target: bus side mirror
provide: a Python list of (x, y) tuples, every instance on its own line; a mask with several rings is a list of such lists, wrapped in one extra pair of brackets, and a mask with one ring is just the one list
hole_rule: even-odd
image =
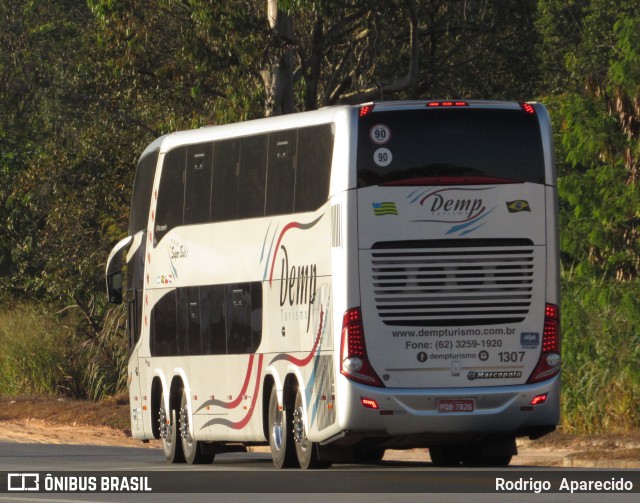
[(107, 261), (106, 270), (106, 279), (107, 295), (110, 303), (121, 304), (123, 300), (123, 286), (122, 263), (122, 254), (134, 239), (130, 236), (120, 241), (113, 249)]
[(107, 291), (109, 302), (116, 304), (121, 304), (123, 300), (123, 296), (122, 281), (123, 276), (121, 271), (117, 271), (107, 277)]

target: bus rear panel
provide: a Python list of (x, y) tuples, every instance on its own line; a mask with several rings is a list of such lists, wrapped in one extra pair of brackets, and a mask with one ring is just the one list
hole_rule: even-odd
[(360, 108), (357, 123), (357, 231), (357, 245), (351, 264), (358, 272), (359, 301), (348, 309), (342, 331), (341, 373), (338, 395), (342, 397), (339, 418), (342, 430), (366, 441), (399, 447), (472, 444), (486, 438), (505, 438), (510, 445), (516, 435), (540, 436), (554, 429), (559, 419), (559, 315), (556, 184), (548, 116), (542, 105), (480, 102), (429, 102), (417, 104), (374, 104)]

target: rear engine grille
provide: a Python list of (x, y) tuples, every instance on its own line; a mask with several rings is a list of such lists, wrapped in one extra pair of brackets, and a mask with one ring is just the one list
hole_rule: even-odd
[(383, 322), (388, 325), (415, 326), (459, 326), (515, 323), (524, 320), (531, 306), (534, 274), (534, 246), (530, 240), (437, 240), (376, 243), (371, 251), (371, 262), (372, 279), (375, 302), (378, 313)]

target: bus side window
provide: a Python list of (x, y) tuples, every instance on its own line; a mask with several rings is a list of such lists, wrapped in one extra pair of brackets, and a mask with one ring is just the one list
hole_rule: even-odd
[(331, 124), (302, 128), (298, 129), (297, 161), (295, 191), (294, 212), (314, 211), (322, 206), (328, 198), (334, 138)]
[(262, 284), (257, 282), (226, 285), (225, 292), (226, 296), (227, 330), (227, 354), (243, 354), (255, 352), (260, 343), (261, 333)]
[(235, 140), (222, 140), (214, 143), (213, 160), (213, 179), (211, 189), (211, 201), (210, 220), (213, 222), (219, 222), (229, 220), (236, 218), (236, 214), (238, 201), (238, 180), (239, 158), (239, 142)]
[(190, 355), (189, 340), (189, 327), (190, 323), (189, 314), (189, 288), (179, 288), (177, 291), (177, 310), (176, 314), (177, 336), (176, 344), (177, 346), (175, 354), (179, 356)]
[(234, 218), (252, 218), (264, 216), (265, 210), (266, 171), (268, 134), (257, 135), (245, 137), (241, 139), (240, 165), (239, 170), (237, 211)]
[(226, 321), (224, 301), (224, 285), (215, 285), (201, 288), (206, 290), (207, 311), (209, 328), (208, 332), (209, 336), (209, 354), (216, 354), (214, 355), (226, 354)]
[(211, 187), (213, 143), (204, 143), (202, 144), (191, 145), (187, 147), (187, 159), (185, 175), (184, 225), (204, 223), (209, 221), (209, 217), (211, 193)]
[(240, 354), (252, 352), (251, 343), (250, 318), (251, 308), (250, 290), (247, 288), (248, 284), (231, 284), (226, 286), (225, 297), (225, 304), (227, 316), (227, 354)]
[(188, 290), (188, 302), (189, 322), (188, 333), (189, 355), (204, 355), (211, 354), (210, 339), (210, 322), (208, 296), (208, 287), (190, 287)]
[(159, 189), (154, 232), (154, 247), (161, 240), (163, 236), (173, 228), (183, 224), (184, 188), (184, 176), (186, 153), (186, 147), (181, 147), (171, 151), (166, 154), (162, 168)]
[(252, 349), (255, 353), (260, 345), (262, 336), (262, 323), (263, 319), (262, 314), (262, 282), (251, 282), (251, 327)]
[(151, 345), (150, 351), (152, 356), (174, 356), (178, 354), (178, 348), (177, 344), (178, 338), (177, 313), (177, 295), (176, 290), (172, 290), (163, 296), (154, 307), (152, 313), (152, 318)]
[(144, 261), (146, 254), (146, 233), (145, 233), (141, 244), (128, 264), (126, 269), (127, 279), (128, 326), (129, 336), (129, 351), (133, 350), (139, 339), (142, 326), (143, 294), (144, 272)]
[(267, 174), (266, 215), (270, 216), (291, 213), (293, 212), (297, 141), (297, 130), (288, 130), (269, 134), (269, 144)]

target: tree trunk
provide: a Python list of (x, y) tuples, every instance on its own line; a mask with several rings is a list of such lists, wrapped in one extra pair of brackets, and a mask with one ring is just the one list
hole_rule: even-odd
[(265, 116), (283, 115), (294, 112), (293, 79), (293, 52), (291, 48), (293, 37), (293, 24), (290, 16), (279, 10), (277, 0), (267, 0), (267, 12), (269, 25), (271, 29), (271, 42), (266, 49), (266, 68), (260, 72), (265, 85), (266, 96), (265, 103)]

